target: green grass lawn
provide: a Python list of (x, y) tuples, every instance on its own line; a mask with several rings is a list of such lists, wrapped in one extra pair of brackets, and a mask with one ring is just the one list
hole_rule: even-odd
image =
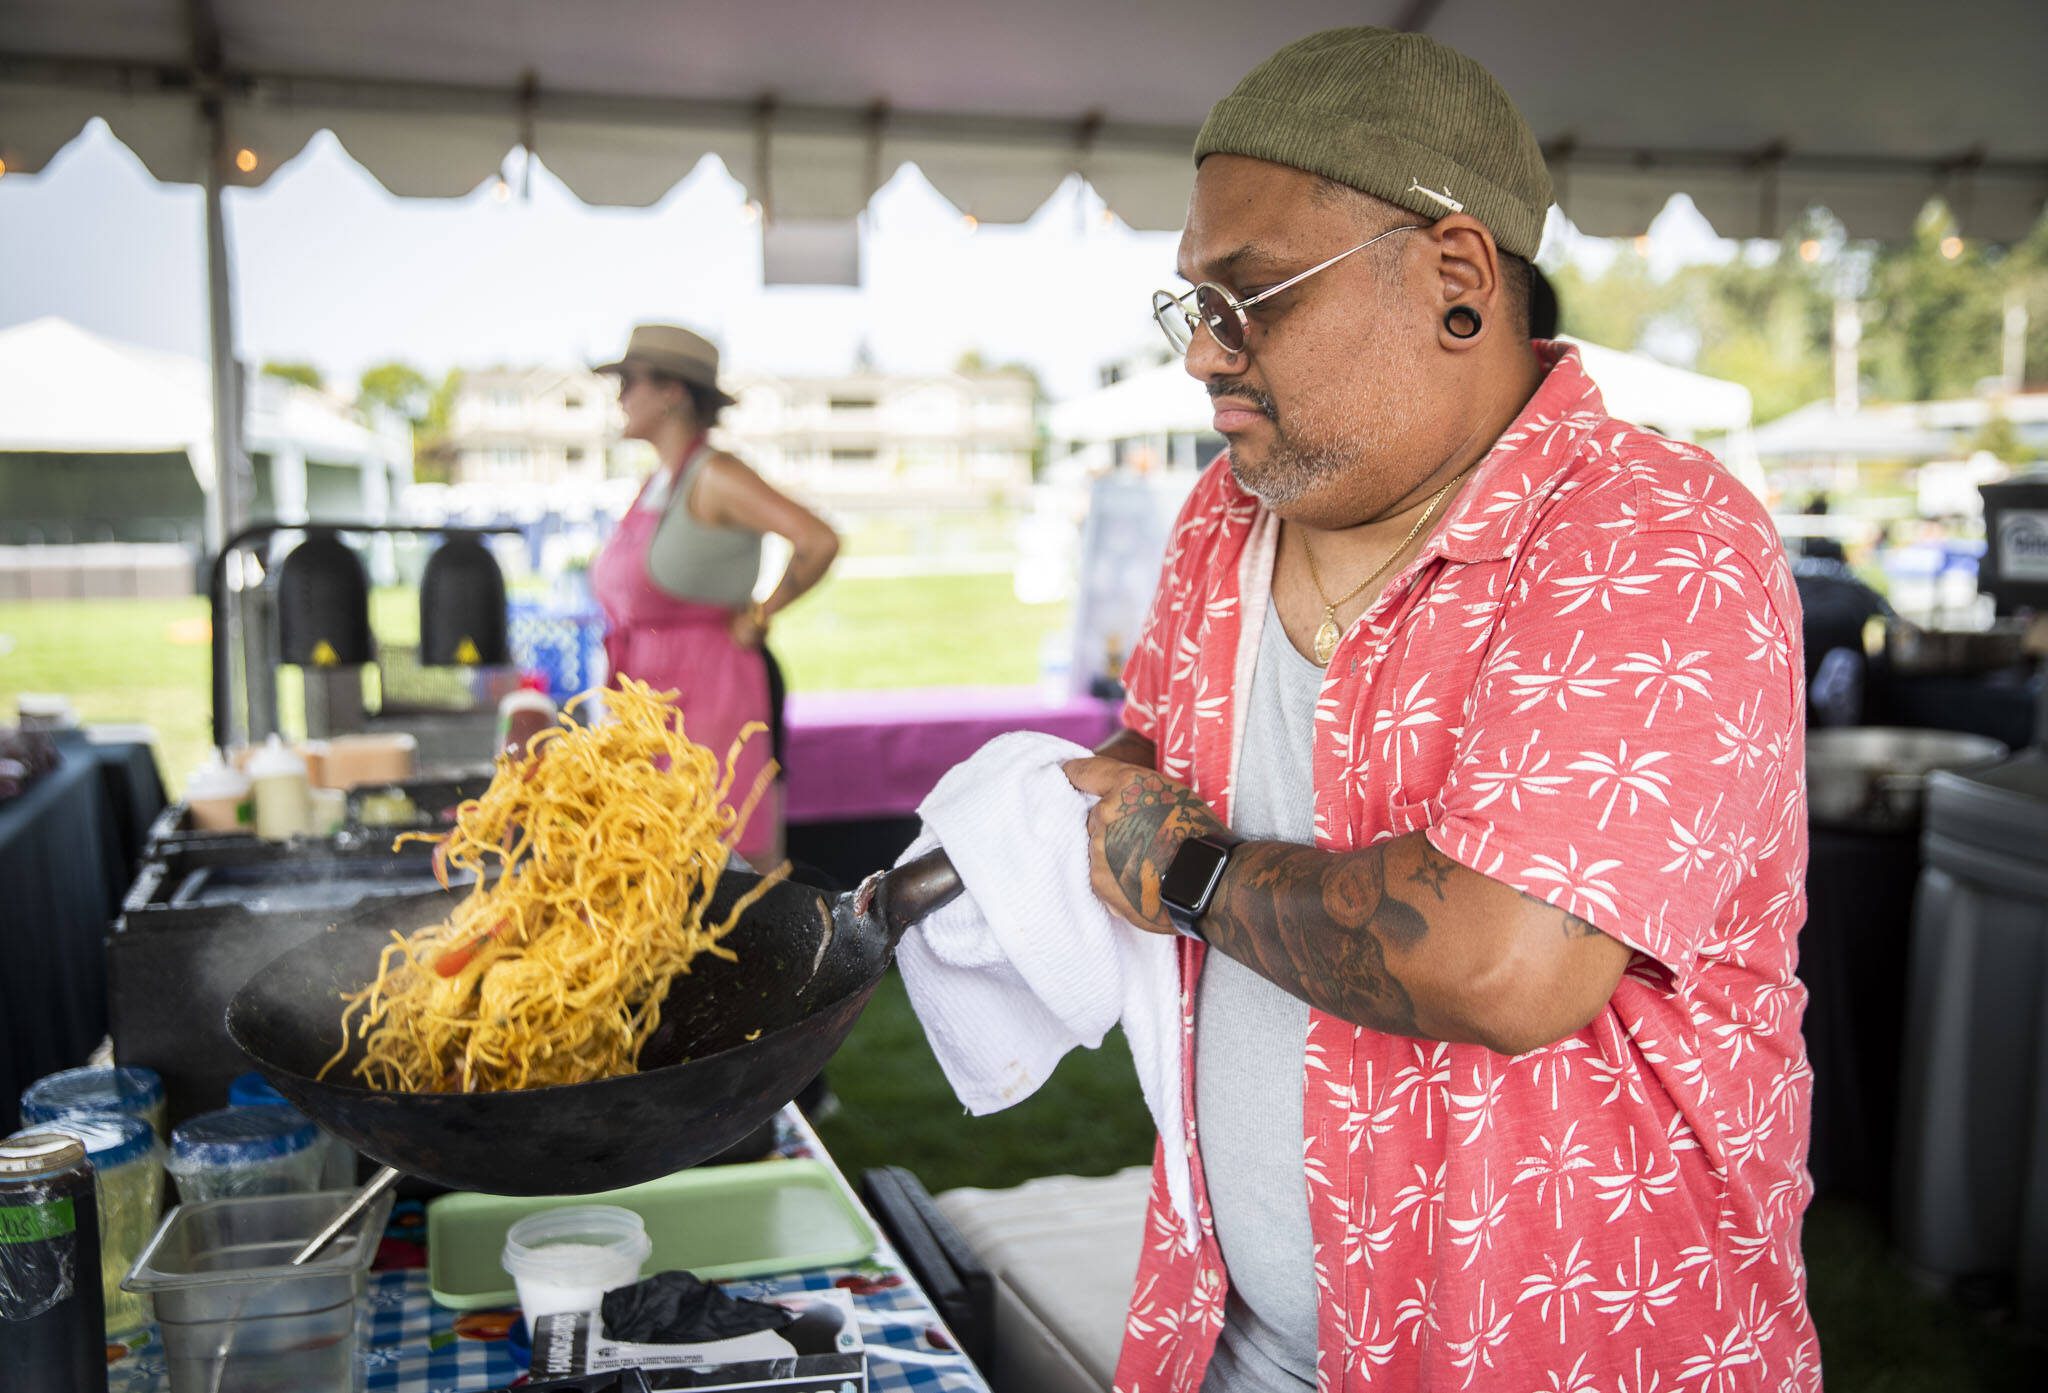
[[(1069, 622), (1065, 605), (1027, 606), (1016, 601), (1006, 574), (893, 578), (832, 578), (778, 619), (771, 640), (793, 691), (973, 684), (1026, 684), (1038, 678), (1040, 643)], [(0, 712), (10, 712), (16, 692), (63, 693), (87, 721), (140, 721), (155, 727), (163, 773), (174, 791), (208, 752), (211, 709), (207, 606), (202, 597), (169, 600), (43, 601), (0, 604)], [(386, 643), (417, 642), (417, 601), (411, 591), (385, 589), (373, 596), (373, 628)], [(281, 673), (280, 706), (288, 729), (296, 729), (296, 672)]]

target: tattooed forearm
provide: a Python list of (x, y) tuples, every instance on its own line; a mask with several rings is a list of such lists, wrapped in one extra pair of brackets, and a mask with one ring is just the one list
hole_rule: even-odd
[(1130, 778), (1117, 800), (1116, 815), (1104, 833), (1104, 857), (1126, 899), (1149, 919), (1161, 914), (1159, 891), (1165, 872), (1185, 839), (1199, 835), (1229, 835), (1204, 802), (1190, 789), (1151, 773)]
[(1265, 842), (1247, 844), (1236, 851), (1217, 906), (1204, 921), (1205, 936), (1215, 945), (1313, 1006), (1385, 1033), (1420, 1034), (1411, 994), (1388, 964), (1388, 951), (1402, 952), (1423, 941), (1430, 923), (1416, 907), (1389, 893), (1389, 844), (1335, 855), (1304, 846)]
[(1438, 904), (1445, 900), (1445, 886), (1457, 864), (1425, 841), (1420, 848), (1420, 861), (1414, 872), (1408, 877), (1409, 882), (1424, 886), (1433, 893)]

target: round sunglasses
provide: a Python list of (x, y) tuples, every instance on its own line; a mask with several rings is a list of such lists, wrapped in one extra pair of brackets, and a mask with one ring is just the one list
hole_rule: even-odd
[(1214, 339), (1226, 352), (1235, 355), (1245, 352), (1250, 323), (1247, 310), (1399, 231), (1422, 229), (1422, 223), (1393, 227), (1278, 284), (1242, 300), (1221, 284), (1205, 281), (1178, 295), (1167, 289), (1156, 290), (1152, 298), (1154, 317), (1176, 354), (1186, 353), (1198, 326), (1206, 326)]

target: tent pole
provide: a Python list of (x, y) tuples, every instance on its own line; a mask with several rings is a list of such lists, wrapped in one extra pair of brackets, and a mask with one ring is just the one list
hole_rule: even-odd
[(207, 147), (204, 193), (207, 254), (207, 279), (215, 481), (209, 512), (209, 540), (217, 551), (225, 539), (247, 523), (248, 505), (242, 447), (242, 417), (232, 315), (232, 274), (223, 207), (223, 172), (227, 156), (224, 114), (217, 98), (203, 102)]
[[(210, 92), (200, 100), (206, 147), (204, 193), (214, 468), (214, 486), (208, 501), (207, 523), (219, 575), (227, 543), (248, 525), (252, 483), (243, 449), (243, 396), (240, 370), (235, 357), (232, 273), (223, 196), (228, 149), (224, 106), (217, 92)], [(226, 594), (215, 592), (215, 625), (225, 625), (226, 635), (215, 644), (239, 656), (245, 680), (240, 685), (247, 703), (240, 735), (256, 741), (276, 729), (275, 670), (261, 617), (262, 596), (247, 589), (247, 559), (242, 559), (227, 578)], [(216, 712), (216, 726), (226, 717), (229, 740), (236, 734), (231, 713)], [(221, 680), (216, 676), (216, 706), (222, 698)]]

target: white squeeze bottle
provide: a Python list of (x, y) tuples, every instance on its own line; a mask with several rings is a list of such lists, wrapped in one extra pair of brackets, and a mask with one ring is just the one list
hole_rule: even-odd
[(266, 839), (281, 839), (307, 832), (311, 822), (310, 787), (306, 762), (273, 734), (248, 762), (247, 771), (253, 787), (256, 835)]

